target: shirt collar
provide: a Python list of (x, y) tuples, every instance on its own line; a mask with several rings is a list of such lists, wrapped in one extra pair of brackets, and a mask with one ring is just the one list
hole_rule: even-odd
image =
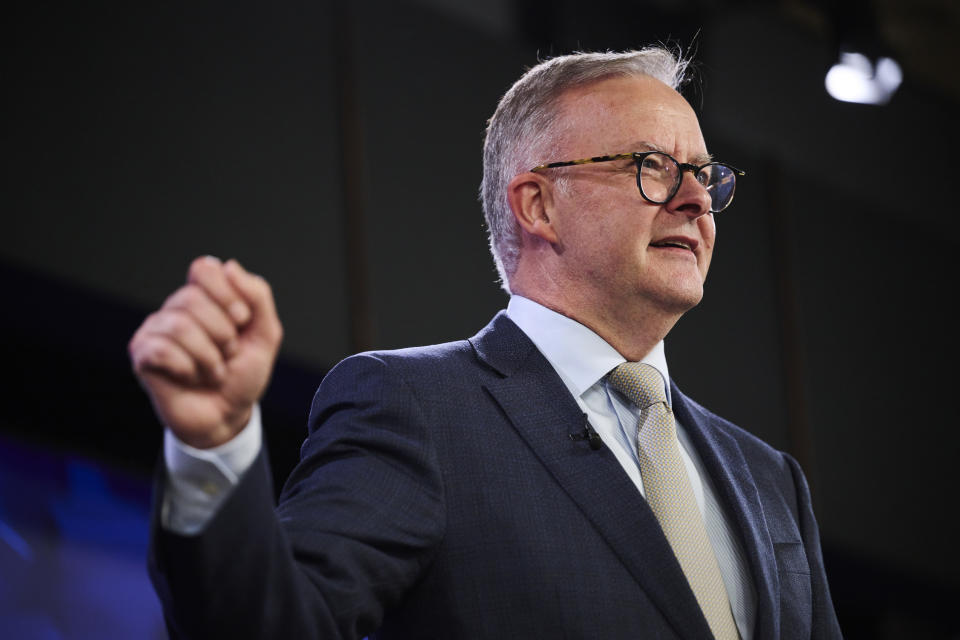
[[(590, 329), (572, 319), (562, 315), (522, 296), (512, 295), (507, 308), (507, 315), (531, 340), (558, 373), (573, 396), (578, 398), (616, 366), (627, 361), (615, 349)], [(656, 368), (663, 376), (668, 402), (670, 398), (669, 377), (663, 343), (661, 339), (641, 361)]]

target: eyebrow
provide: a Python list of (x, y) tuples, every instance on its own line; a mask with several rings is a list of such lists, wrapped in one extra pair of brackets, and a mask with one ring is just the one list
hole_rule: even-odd
[[(632, 145), (631, 149), (638, 151), (656, 151), (669, 154), (670, 153), (658, 145), (648, 141), (638, 141)], [(712, 154), (706, 153), (696, 155), (689, 163), (699, 166), (712, 162), (714, 159)]]

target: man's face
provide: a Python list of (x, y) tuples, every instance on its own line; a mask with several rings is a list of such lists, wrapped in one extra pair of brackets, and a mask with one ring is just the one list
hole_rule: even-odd
[[(636, 166), (630, 159), (562, 168), (570, 187), (555, 192), (553, 223), (559, 234), (560, 267), (565, 286), (579, 287), (578, 297), (596, 307), (596, 313), (631, 312), (630, 305), (645, 305), (637, 308), (682, 313), (700, 302), (714, 244), (715, 230), (709, 195), (690, 172), (684, 172), (680, 189), (670, 202), (659, 206), (643, 199), (636, 185)], [(543, 161), (566, 160), (637, 151), (660, 150), (680, 161), (700, 165), (707, 161), (706, 147), (693, 108), (677, 93), (652, 77), (611, 78), (567, 92), (561, 99), (561, 156)]]

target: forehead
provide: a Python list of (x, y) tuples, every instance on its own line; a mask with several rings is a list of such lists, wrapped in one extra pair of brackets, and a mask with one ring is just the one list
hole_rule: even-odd
[(654, 147), (672, 154), (682, 161), (706, 155), (706, 148), (696, 115), (691, 107), (681, 95), (660, 81), (648, 76), (633, 76), (608, 78), (566, 91), (559, 97), (558, 142), (565, 152), (583, 157), (642, 150), (633, 148), (638, 141), (647, 141)]

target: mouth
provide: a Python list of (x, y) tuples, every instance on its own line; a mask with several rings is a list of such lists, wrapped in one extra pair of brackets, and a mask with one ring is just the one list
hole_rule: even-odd
[(650, 243), (650, 246), (657, 248), (678, 249), (695, 252), (699, 244), (697, 240), (692, 238), (680, 236), (675, 236), (660, 239)]

